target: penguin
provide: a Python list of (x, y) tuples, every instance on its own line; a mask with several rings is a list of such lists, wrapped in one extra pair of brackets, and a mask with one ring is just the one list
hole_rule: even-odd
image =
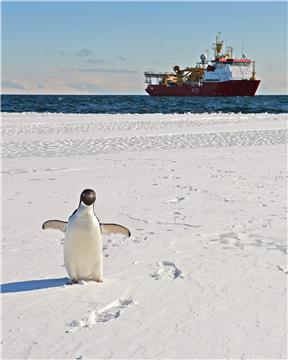
[(103, 247), (102, 234), (112, 233), (119, 234), (130, 237), (131, 233), (126, 227), (116, 224), (102, 224), (94, 212), (94, 206), (96, 199), (96, 194), (94, 190), (89, 189), (85, 189), (81, 194), (78, 208), (72, 213), (67, 222), (58, 220), (48, 220), (42, 224), (42, 230), (53, 229), (59, 230), (65, 233), (64, 244), (64, 262), (71, 284), (77, 283), (82, 280), (87, 281), (103, 282)]

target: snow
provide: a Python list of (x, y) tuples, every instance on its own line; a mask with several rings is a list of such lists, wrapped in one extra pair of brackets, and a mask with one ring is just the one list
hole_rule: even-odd
[[(178, 114), (123, 115), (2, 113), (2, 182), (3, 223), (2, 230), (2, 358), (100, 359), (105, 358), (130, 359), (140, 358), (238, 359), (287, 359), (287, 320), (286, 205), (287, 114)], [(87, 187), (97, 191), (95, 211), (101, 221), (119, 223), (131, 229), (131, 238), (114, 235), (104, 235), (104, 283), (83, 282), (67, 286), (67, 276), (63, 261), (63, 234), (52, 230), (42, 231), (41, 224), (51, 218), (66, 220), (78, 205), (80, 193)]]

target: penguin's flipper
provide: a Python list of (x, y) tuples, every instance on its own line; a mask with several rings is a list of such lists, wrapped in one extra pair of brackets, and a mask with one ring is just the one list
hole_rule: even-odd
[(116, 224), (100, 224), (101, 230), (102, 233), (105, 234), (113, 233), (114, 234), (121, 234), (125, 236), (130, 237), (131, 235), (130, 231), (126, 227)]
[(61, 232), (65, 233), (67, 224), (68, 223), (63, 221), (57, 220), (48, 220), (42, 224), (42, 228), (43, 230), (50, 229), (60, 230)]

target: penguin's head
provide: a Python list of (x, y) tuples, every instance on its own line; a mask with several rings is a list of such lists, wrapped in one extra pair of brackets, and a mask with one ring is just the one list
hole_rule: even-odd
[(80, 199), (80, 203), (83, 202), (86, 206), (90, 206), (90, 205), (94, 204), (94, 203), (96, 199), (96, 194), (94, 190), (89, 189), (85, 189), (81, 194)]

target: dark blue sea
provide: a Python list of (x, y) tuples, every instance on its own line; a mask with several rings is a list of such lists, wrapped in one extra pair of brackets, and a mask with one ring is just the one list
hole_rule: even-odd
[(52, 113), (82, 113), (111, 114), (138, 113), (142, 114), (149, 113), (213, 113), (217, 112), (228, 113), (273, 113), (275, 114), (288, 112), (288, 96), (265, 96), (243, 97), (152, 97), (145, 95), (141, 96), (127, 95), (94, 95), (1, 95), (1, 112), (29, 112)]

